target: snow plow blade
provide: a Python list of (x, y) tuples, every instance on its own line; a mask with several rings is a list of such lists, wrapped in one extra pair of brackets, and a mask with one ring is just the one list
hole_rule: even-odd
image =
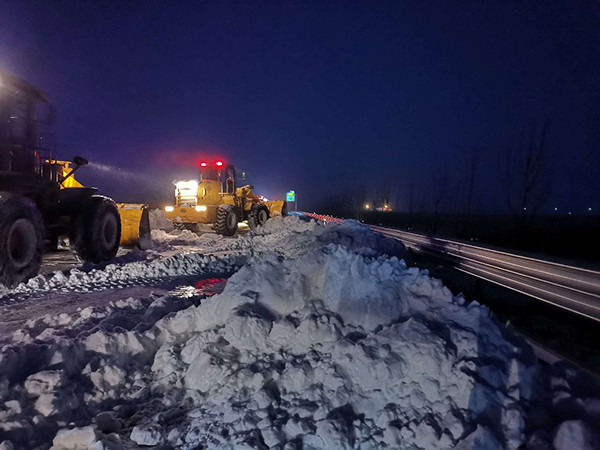
[(265, 203), (269, 210), (269, 217), (282, 216), (287, 216), (287, 201), (266, 201)]
[(139, 244), (140, 238), (148, 237), (150, 233), (150, 227), (148, 211), (148, 204), (124, 203), (119, 203), (117, 204), (121, 220), (121, 236), (120, 245), (125, 246), (134, 246)]

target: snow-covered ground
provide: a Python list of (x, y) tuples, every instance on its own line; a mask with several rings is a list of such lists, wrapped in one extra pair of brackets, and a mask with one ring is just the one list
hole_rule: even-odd
[(106, 449), (131, 448), (269, 448), (292, 449), (348, 448), (421, 448), (498, 449), (502, 448), (567, 449), (600, 447), (600, 389), (597, 380), (564, 363), (540, 367), (528, 345), (508, 328), (498, 323), (486, 307), (452, 294), (442, 283), (421, 270), (405, 265), (403, 244), (375, 234), (355, 221), (324, 225), (294, 217), (271, 219), (262, 229), (232, 238), (172, 230), (156, 210), (151, 215), (154, 230), (145, 250), (122, 254), (108, 264), (43, 274), (11, 291), (1, 290), (0, 305), (0, 448)]

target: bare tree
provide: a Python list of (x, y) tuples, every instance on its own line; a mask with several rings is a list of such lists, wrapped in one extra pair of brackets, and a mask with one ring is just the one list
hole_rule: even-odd
[(366, 189), (362, 188), (354, 192), (352, 198), (351, 205), (352, 203), (352, 211), (356, 219), (361, 219), (364, 211), (365, 206), (367, 199), (367, 194)]
[(548, 152), (546, 141), (548, 126), (548, 121), (546, 121), (539, 127), (533, 126), (527, 134), (524, 130), (516, 142), (509, 148), (506, 159), (505, 170), (506, 191), (509, 209), (514, 212), (518, 212), (523, 216), (538, 212), (546, 201), (550, 192), (550, 173)]
[(409, 200), (408, 211), (410, 215), (414, 214), (414, 184), (415, 186), (414, 174), (412, 174), (410, 179), (409, 188)]
[(375, 195), (375, 207), (381, 207), (385, 205), (389, 205), (391, 202), (392, 189), (391, 184), (388, 179), (380, 183), (376, 188)]
[(355, 189), (350, 189), (346, 187), (341, 194), (333, 198), (329, 206), (329, 211), (335, 212), (335, 214), (350, 218), (350, 217), (360, 219), (362, 216), (364, 207), (366, 203), (367, 195), (366, 189), (363, 187), (359, 187)]
[(433, 188), (432, 195), (432, 203), (434, 210), (434, 220), (432, 233), (436, 233), (437, 232), (439, 221), (439, 215), (441, 208), (445, 201), (447, 197), (448, 191), (448, 172), (447, 167), (445, 164), (442, 169), (438, 172), (434, 180), (432, 188)]
[(465, 214), (469, 217), (472, 213), (473, 209), (473, 200), (475, 188), (475, 184), (476, 176), (479, 166), (480, 161), (479, 154), (476, 149), (472, 149), (467, 165), (466, 193), (466, 197)]

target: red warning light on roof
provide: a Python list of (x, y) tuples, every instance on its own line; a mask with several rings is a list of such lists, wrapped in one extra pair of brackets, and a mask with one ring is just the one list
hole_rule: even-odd
[(202, 167), (206, 167), (207, 165), (207, 163), (205, 162), (201, 162), (200, 165)]
[(217, 160), (216, 165), (220, 167), (221, 166), (223, 166), (223, 162), (222, 161), (218, 161)]

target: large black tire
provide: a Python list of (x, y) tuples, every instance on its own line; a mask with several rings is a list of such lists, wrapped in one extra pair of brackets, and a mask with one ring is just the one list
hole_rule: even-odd
[(283, 216), (287, 216), (288, 214), (288, 206), (287, 201), (284, 201), (283, 204), (281, 214)]
[(96, 195), (90, 197), (83, 207), (83, 211), (74, 221), (70, 236), (70, 242), (71, 248), (81, 259), (95, 263), (113, 258), (118, 251), (121, 233), (121, 223), (118, 209), (114, 201), (107, 197)]
[(231, 236), (235, 235), (238, 227), (238, 218), (235, 209), (232, 205), (220, 205), (217, 211), (214, 227), (215, 232), (224, 236)]
[(178, 230), (186, 230), (190, 231), (195, 232), (199, 229), (196, 223), (194, 223), (174, 222), (173, 224), (175, 229)]
[(42, 217), (34, 202), (24, 197), (8, 193), (0, 192), (0, 282), (11, 289), (20, 283), (34, 276), (39, 272), (44, 244), (44, 226)]
[(253, 205), (250, 212), (248, 216), (248, 223), (249, 227), (253, 230), (260, 226), (264, 225), (269, 218), (269, 212), (268, 208), (264, 205)]

